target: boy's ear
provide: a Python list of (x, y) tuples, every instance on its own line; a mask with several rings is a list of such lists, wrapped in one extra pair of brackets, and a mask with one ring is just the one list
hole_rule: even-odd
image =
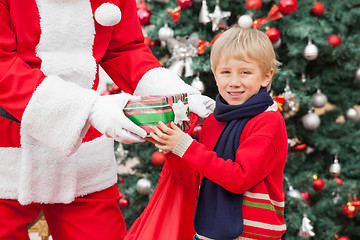
[(271, 68), (271, 70), (265, 73), (265, 75), (262, 83), (262, 87), (266, 87), (271, 81), (272, 78), (274, 74), (274, 69)]

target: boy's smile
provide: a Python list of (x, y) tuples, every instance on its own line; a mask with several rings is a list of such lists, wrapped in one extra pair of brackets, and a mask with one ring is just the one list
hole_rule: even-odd
[(261, 87), (266, 87), (269, 83), (273, 75), (273, 69), (264, 75), (264, 71), (260, 68), (258, 63), (253, 60), (249, 59), (242, 60), (231, 58), (227, 61), (220, 61), (214, 72), (215, 79), (218, 87), (219, 93), (229, 105), (237, 105), (242, 104), (255, 94), (257, 94)]

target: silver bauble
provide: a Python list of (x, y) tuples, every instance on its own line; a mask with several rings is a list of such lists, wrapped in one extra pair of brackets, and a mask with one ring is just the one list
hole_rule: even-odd
[(272, 44), (274, 49), (276, 49), (280, 47), (281, 43), (281, 38), (279, 38), (279, 40)]
[(358, 68), (356, 72), (355, 77), (359, 82), (360, 80), (360, 68)]
[(359, 114), (356, 109), (352, 108), (351, 108), (347, 110), (345, 114), (345, 117), (350, 120), (354, 121), (358, 120), (359, 116)]
[(138, 193), (142, 195), (146, 195), (149, 194), (151, 187), (151, 183), (148, 179), (144, 178), (142, 178), (138, 180), (136, 184), (136, 189)]
[(323, 107), (324, 106), (325, 106), (328, 101), (327, 97), (326, 95), (322, 93), (320, 89), (318, 89), (316, 93), (312, 95), (312, 98), (314, 107), (319, 108)]
[(330, 169), (329, 170), (332, 175), (332, 176), (336, 177), (340, 174), (341, 168), (340, 164), (338, 163), (338, 159), (336, 159), (333, 161), (335, 162), (330, 165)]
[(313, 113), (307, 113), (302, 119), (303, 126), (308, 130), (314, 130), (319, 127), (319, 126), (321, 122), (319, 116)]
[(241, 27), (246, 29), (251, 27), (253, 22), (253, 20), (251, 16), (246, 14), (241, 16), (240, 17), (238, 20), (238, 25)]
[(200, 80), (199, 76), (196, 76), (193, 80), (191, 84), (191, 86), (198, 90), (202, 93), (204, 93), (205, 89), (205, 87), (204, 83)]
[(308, 60), (310, 61), (315, 60), (318, 56), (318, 50), (317, 46), (312, 43), (310, 39), (309, 41), (303, 52), (304, 57)]
[(299, 199), (302, 199), (301, 192), (299, 190), (295, 189), (294, 188), (290, 186), (289, 191), (287, 193), (288, 196)]
[(174, 37), (174, 33), (173, 29), (170, 28), (166, 22), (165, 25), (159, 29), (158, 33), (158, 37), (160, 41), (163, 45), (167, 43), (166, 42), (169, 38), (173, 38)]

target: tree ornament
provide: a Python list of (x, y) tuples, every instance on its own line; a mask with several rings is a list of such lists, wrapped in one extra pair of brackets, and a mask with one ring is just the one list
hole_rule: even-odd
[(122, 164), (126, 158), (127, 158), (128, 154), (129, 151), (124, 149), (123, 145), (120, 142), (119, 145), (115, 152), (115, 157), (118, 165)]
[(202, 126), (200, 125), (197, 126), (196, 125), (191, 133), (191, 137), (198, 140), (202, 130)]
[(306, 83), (307, 79), (306, 78), (306, 74), (304, 73), (302, 73), (301, 81), (302, 83)]
[(169, 27), (167, 23), (165, 23), (164, 26), (159, 29), (158, 33), (158, 37), (160, 41), (162, 46), (166, 46), (166, 44), (167, 40), (174, 37), (174, 33), (173, 29)]
[(313, 177), (314, 179), (312, 183), (314, 190), (319, 191), (323, 190), (325, 184), (323, 180), (320, 178), (318, 178), (315, 174)]
[(341, 237), (336, 237), (336, 240), (350, 240), (350, 238), (346, 236), (339, 236)]
[(202, 4), (199, 15), (199, 22), (205, 25), (211, 21), (209, 16), (209, 12), (206, 0), (202, 0)]
[(97, 22), (101, 25), (106, 26), (113, 26), (119, 23), (121, 19), (121, 12), (119, 8), (119, 7), (114, 4), (110, 3), (107, 2), (102, 4), (95, 10), (94, 17)]
[(359, 116), (359, 114), (355, 108), (350, 108), (346, 111), (345, 115), (346, 119), (353, 121), (354, 121), (358, 120)]
[(254, 28), (258, 28), (265, 24), (265, 23), (269, 21), (273, 21), (279, 19), (283, 17), (283, 15), (279, 10), (278, 6), (277, 5), (273, 5), (273, 6), (270, 10), (267, 16), (265, 17), (260, 18), (253, 21), (252, 25)]
[(274, 43), (272, 43), (274, 49), (276, 49), (280, 47), (281, 43), (281, 38), (279, 38), (279, 40)]
[(241, 27), (246, 29), (251, 27), (253, 22), (253, 20), (251, 16), (246, 14), (245, 14), (241, 16), (240, 17), (238, 20), (238, 25)]
[(120, 208), (125, 209), (129, 207), (129, 203), (128, 199), (124, 198), (120, 198), (119, 203)]
[(318, 56), (318, 50), (317, 46), (313, 44), (310, 38), (309, 37), (308, 43), (304, 50), (303, 54), (306, 59), (310, 61), (315, 60)]
[(302, 192), (301, 194), (302, 198), (306, 203), (310, 204), (311, 200), (310, 195), (308, 192)]
[(289, 186), (289, 192), (288, 190), (287, 195), (293, 198), (300, 199), (302, 199), (301, 192), (299, 190), (295, 189), (291, 186)]
[(317, 129), (320, 125), (321, 121), (319, 117), (319, 116), (312, 112), (312, 110), (310, 110), (307, 112), (309, 113), (304, 116), (303, 115), (302, 122), (304, 127), (308, 130), (313, 130)]
[(137, 15), (140, 22), (141, 26), (145, 26), (150, 24), (150, 22), (151, 12), (147, 9), (138, 9), (137, 11)]
[(197, 48), (199, 43), (198, 35), (195, 33), (186, 38), (179, 37), (175, 38), (170, 38), (167, 42), (167, 46), (169, 51), (172, 55), (169, 60), (171, 63), (169, 69), (178, 75), (181, 76), (185, 68), (185, 77), (189, 77), (194, 75), (195, 73), (191, 67), (192, 59), (198, 56), (197, 52)]
[(345, 217), (350, 219), (355, 217), (357, 213), (358, 209), (349, 201), (345, 207), (344, 207), (342, 211)]
[(139, 194), (144, 195), (148, 195), (150, 191), (151, 187), (151, 183), (148, 179), (144, 178), (142, 178), (138, 180), (136, 184), (136, 189)]
[(310, 9), (310, 14), (313, 16), (317, 17), (321, 17), (323, 15), (325, 8), (323, 4), (319, 1), (317, 1), (314, 6), (314, 7)]
[(332, 176), (336, 177), (340, 174), (341, 170), (341, 167), (339, 163), (338, 162), (338, 156), (336, 153), (334, 160), (334, 162), (330, 165), (330, 169), (329, 169)]
[(333, 47), (338, 47), (341, 43), (342, 42), (340, 37), (338, 35), (334, 34), (330, 35), (327, 39), (327, 40), (331, 45)]
[(193, 0), (178, 0), (177, 3), (182, 9), (186, 9), (191, 7), (193, 3)]
[(335, 177), (335, 182), (340, 183), (338, 184), (343, 185), (343, 180), (342, 179), (337, 177), (336, 179)]
[(295, 109), (296, 101), (296, 94), (292, 92), (290, 88), (288, 78), (286, 81), (286, 87), (284, 89), (284, 93), (281, 94), (284, 96), (284, 109), (285, 111), (289, 110), (293, 111), (297, 110)]
[(359, 67), (356, 72), (355, 76), (356, 80), (360, 81), (360, 67)]
[(245, 6), (247, 10), (257, 10), (257, 11), (261, 9), (262, 5), (262, 1), (260, 0), (246, 0), (245, 2)]
[(312, 95), (313, 105), (313, 106), (317, 108), (321, 108), (321, 107), (325, 106), (328, 101), (327, 97), (326, 95), (322, 93), (320, 89), (318, 89), (316, 93)]
[(288, 15), (293, 14), (297, 9), (297, 1), (295, 0), (280, 0), (278, 5), (279, 9), (283, 14)]
[(123, 177), (119, 176), (118, 178), (118, 182), (121, 184), (124, 184), (125, 181), (124, 181)]
[(306, 214), (303, 215), (302, 223), (300, 227), (298, 235), (301, 237), (308, 238), (315, 236), (315, 233), (313, 231), (313, 227), (310, 223), (310, 220), (308, 219)]
[(277, 42), (280, 38), (281, 35), (279, 30), (278, 29), (273, 27), (274, 28), (269, 28), (269, 29), (265, 31), (265, 34), (268, 36), (272, 43), (273, 43)]
[(193, 80), (191, 84), (191, 86), (200, 91), (200, 93), (204, 93), (205, 89), (205, 85), (204, 84), (200, 79), (198, 73), (197, 75)]
[(216, 5), (214, 11), (214, 12), (209, 14), (209, 17), (212, 23), (212, 31), (216, 32), (219, 28), (225, 28), (226, 30), (227, 26), (228, 28), (226, 20), (230, 17), (231, 13), (230, 11), (222, 11), (220, 8), (219, 4), (219, 0), (216, 0)]
[(164, 153), (160, 151), (156, 151), (152, 154), (151, 159), (151, 161), (154, 166), (159, 166), (157, 167), (163, 166), (164, 162), (165, 162), (166, 158)]

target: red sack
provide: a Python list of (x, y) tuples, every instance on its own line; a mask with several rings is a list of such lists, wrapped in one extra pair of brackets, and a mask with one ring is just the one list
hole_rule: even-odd
[(167, 159), (163, 167), (157, 186), (146, 207), (143, 212), (130, 228), (124, 240), (192, 240), (195, 233), (193, 222), (199, 186), (199, 181), (198, 174), (193, 172), (181, 159), (172, 153), (169, 153), (165, 155)]

